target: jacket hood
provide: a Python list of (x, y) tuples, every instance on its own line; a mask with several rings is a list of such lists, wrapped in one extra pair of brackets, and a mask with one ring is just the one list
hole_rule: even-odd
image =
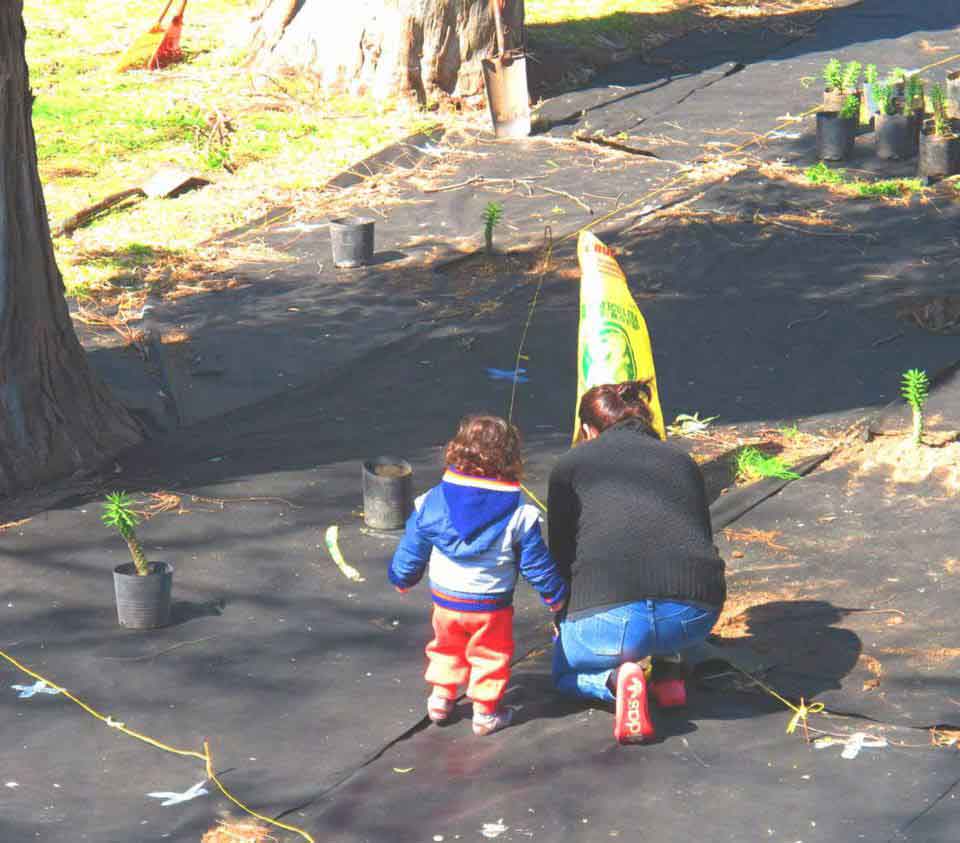
[(429, 495), (421, 512), (420, 526), (439, 550), (446, 554), (483, 552), (498, 540), (509, 521), (522, 502), (519, 483), (467, 476), (448, 469), (440, 486)]

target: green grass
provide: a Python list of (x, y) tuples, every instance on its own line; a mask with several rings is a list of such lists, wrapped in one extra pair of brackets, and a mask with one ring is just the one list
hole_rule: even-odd
[(643, 46), (645, 38), (658, 31), (683, 29), (699, 19), (698, 8), (709, 4), (680, 0), (525, 0), (525, 23), (533, 29), (534, 38), (545, 36), (552, 40), (571, 46), (609, 47), (611, 43), (623, 49)]
[(921, 181), (915, 178), (902, 178), (882, 180), (871, 182), (855, 179), (849, 179), (845, 170), (841, 168), (832, 169), (822, 161), (804, 170), (805, 178), (812, 184), (847, 188), (856, 196), (866, 198), (897, 198), (910, 193), (921, 192), (925, 189)]
[(922, 191), (924, 187), (919, 179), (899, 178), (901, 179), (882, 180), (874, 182), (868, 182), (860, 181), (855, 183), (855, 188), (859, 196), (866, 197), (898, 197), (909, 193)]
[[(143, 282), (150, 264), (168, 259), (178, 266), (224, 231), (255, 219), (274, 206), (287, 203), (305, 209), (322, 204), (320, 189), (337, 172), (395, 140), (436, 121), (424, 115), (347, 97), (324, 96), (310, 82), (282, 80), (271, 90), (253, 90), (239, 51), (224, 44), (223, 33), (248, 18), (252, 0), (202, 0), (187, 8), (182, 45), (189, 60), (159, 72), (116, 72), (117, 59), (133, 40), (152, 25), (163, 4), (154, 0), (26, 0), (24, 13), (31, 86), (36, 94), (33, 118), (41, 176), (50, 219), (54, 223), (113, 192), (144, 183), (158, 169), (173, 166), (203, 175), (214, 183), (173, 200), (142, 200), (102, 216), (68, 238), (57, 238), (53, 243), (68, 293), (79, 296)], [(214, 131), (222, 114), (226, 131)]]
[(810, 183), (815, 184), (837, 185), (845, 183), (846, 177), (846, 171), (843, 169), (831, 169), (825, 162), (820, 162), (810, 167), (805, 172), (805, 176)]
[(796, 438), (799, 434), (799, 426), (795, 423), (791, 425), (785, 425), (780, 428), (779, 431), (782, 436), (788, 440)]
[(765, 454), (756, 447), (748, 446), (737, 452), (734, 464), (736, 479), (742, 482), (747, 482), (758, 479), (771, 477), (788, 480), (798, 479), (800, 475), (790, 470), (789, 468), (779, 456), (772, 456)]

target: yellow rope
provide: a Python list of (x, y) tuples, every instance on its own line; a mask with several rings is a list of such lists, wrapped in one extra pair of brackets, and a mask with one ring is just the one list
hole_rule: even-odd
[(528, 316), (521, 337), (516, 356), (514, 374), (507, 420), (512, 423), (518, 382), (520, 365), (523, 358), (523, 353), (528, 333), (546, 275), (550, 270), (553, 247), (553, 241), (552, 228), (548, 225), (545, 230), (545, 238), (546, 242), (544, 255), (539, 275), (538, 283), (528, 311)]
[(161, 750), (180, 756), (196, 758), (204, 762), (208, 778), (214, 782), (225, 797), (230, 801), (252, 816), (279, 828), (296, 833), (309, 843), (315, 843), (314, 838), (305, 831), (254, 812), (233, 796), (218, 779), (213, 770), (212, 760), (207, 743), (204, 740), (204, 753), (176, 748), (127, 727), (121, 722), (114, 720), (110, 715), (104, 715), (78, 698), (67, 690), (27, 667), (4, 651), (0, 650), (0, 656), (20, 671), (54, 689), (77, 705), (90, 715), (108, 726), (129, 736)]
[(204, 748), (207, 775), (209, 780), (213, 781), (224, 796), (235, 805), (250, 815), (273, 826), (298, 834), (310, 843), (315, 843), (314, 838), (306, 832), (296, 827), (265, 816), (254, 811), (231, 794), (220, 781), (214, 771), (208, 743), (205, 739)]
[(547, 508), (533, 492), (521, 483), (520, 487), (533, 502), (545, 513), (547, 512)]

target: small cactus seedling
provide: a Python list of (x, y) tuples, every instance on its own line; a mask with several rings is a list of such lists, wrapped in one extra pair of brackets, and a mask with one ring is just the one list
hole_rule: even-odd
[(864, 77), (866, 84), (875, 85), (878, 80), (878, 72), (876, 64), (867, 64), (864, 73)]
[(906, 80), (904, 92), (904, 109), (906, 113), (923, 109), (923, 84), (920, 78), (916, 76), (911, 76)]
[(846, 92), (856, 92), (859, 86), (861, 75), (862, 66), (860, 62), (855, 61), (851, 61), (845, 65), (842, 73), (841, 86), (842, 90)]
[(929, 391), (929, 380), (925, 371), (917, 369), (910, 369), (903, 374), (902, 378), (901, 393), (912, 409), (913, 430), (912, 435), (913, 442), (917, 445), (921, 444), (923, 428), (923, 408), (927, 400)]
[(896, 112), (896, 101), (892, 82), (888, 80), (877, 85), (875, 91), (875, 96), (880, 113), (887, 115), (894, 115)]
[(827, 90), (841, 90), (843, 78), (843, 70), (840, 61), (835, 58), (831, 58), (827, 63), (823, 72), (823, 77)]
[(135, 532), (135, 527), (139, 522), (139, 518), (133, 508), (133, 500), (124, 492), (114, 492), (108, 494), (103, 505), (104, 511), (102, 515), (102, 520), (104, 524), (117, 530), (127, 543), (138, 575), (144, 576), (149, 573), (149, 564)]
[(945, 92), (942, 85), (936, 84), (931, 89), (930, 93), (934, 125), (934, 134), (943, 137), (949, 136), (953, 134), (952, 128), (947, 113)]
[(503, 217), (503, 208), (500, 203), (490, 202), (485, 208), (483, 214), (485, 245), (487, 254), (493, 254), (493, 235), (495, 227), (499, 224)]
[(858, 114), (859, 110), (859, 101), (856, 95), (852, 94), (845, 98), (843, 105), (840, 111), (840, 117), (847, 120), (855, 118)]

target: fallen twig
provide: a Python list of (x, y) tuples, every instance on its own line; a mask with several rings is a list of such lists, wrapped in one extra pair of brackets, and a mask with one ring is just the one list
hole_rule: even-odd
[(794, 320), (790, 322), (785, 327), (789, 329), (801, 324), (817, 322), (823, 319), (828, 315), (828, 311), (824, 310), (818, 315), (811, 317), (805, 317)]

